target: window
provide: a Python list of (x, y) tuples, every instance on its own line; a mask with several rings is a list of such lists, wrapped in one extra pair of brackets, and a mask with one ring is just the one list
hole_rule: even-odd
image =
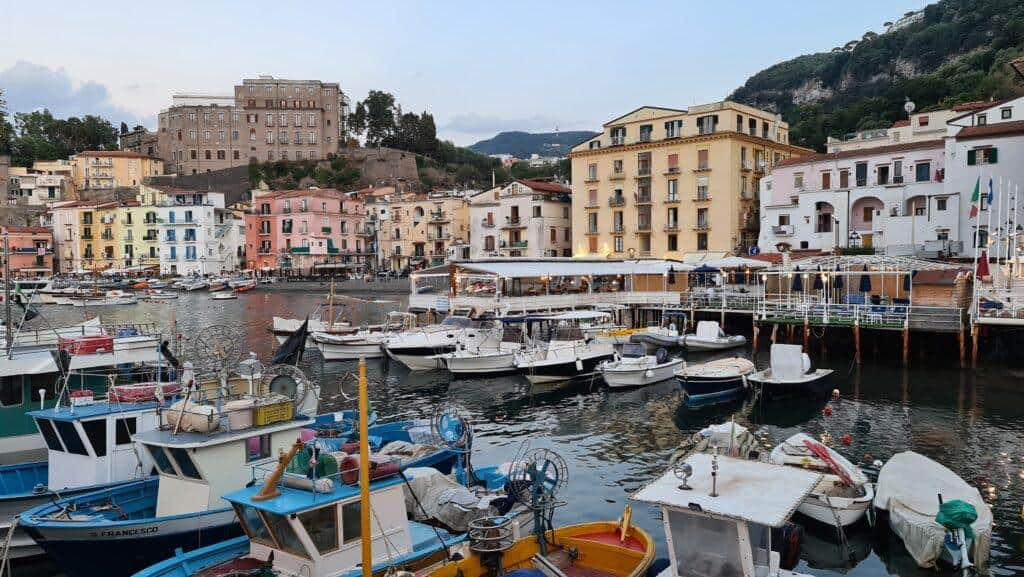
[(257, 509), (253, 507), (233, 504), (236, 514), (249, 538), (253, 541), (264, 545), (273, 548), (277, 546), (272, 537)]
[(892, 183), (897, 184), (902, 184), (904, 179), (903, 176), (903, 159), (895, 159), (893, 162)]
[(707, 233), (697, 233), (697, 250), (701, 250), (706, 251), (708, 247)]
[(936, 198), (936, 211), (947, 211), (947, 198)]
[(987, 124), (987, 115), (985, 114), (978, 114), (977, 117), (977, 125), (981, 126)]
[(708, 187), (708, 182), (709, 182), (707, 177), (699, 177), (697, 180), (697, 200), (705, 201), (710, 199)]
[(94, 454), (98, 457), (102, 457), (106, 455), (106, 422), (104, 418), (98, 420), (82, 421), (82, 426), (87, 438), (92, 446)]
[(638, 153), (637, 162), (638, 160), (637, 171), (638, 175), (650, 175), (651, 171), (651, 153), (649, 152)]
[(185, 449), (175, 447), (169, 449), (172, 457), (177, 462), (178, 468), (183, 476), (202, 481), (202, 477), (188, 453)]
[(612, 144), (614, 146), (618, 145), (622, 145), (625, 143), (626, 133), (626, 127), (613, 127), (610, 132)]
[(204, 140), (209, 141), (211, 137), (211, 131), (207, 130), (205, 131), (204, 132)]
[(206, 160), (211, 160), (212, 158), (212, 154), (211, 150), (207, 149), (204, 152), (204, 156)]
[(640, 138), (640, 142), (650, 142), (653, 131), (653, 125), (641, 125), (639, 129)]
[(673, 234), (668, 235), (667, 248), (668, 251), (678, 251), (678, 236)]
[(136, 433), (136, 418), (133, 417), (129, 418), (117, 419), (115, 422), (115, 445), (123, 445), (132, 444), (131, 436)]
[(682, 120), (677, 120), (673, 121), (669, 121), (664, 123), (666, 138), (673, 138), (680, 137), (682, 132)]
[(336, 505), (332, 504), (315, 510), (302, 512), (298, 516), (301, 523), (319, 553), (324, 554), (332, 551), (338, 548), (338, 532), (336, 510)]
[(679, 171), (679, 154), (670, 154), (667, 156), (668, 172), (674, 173)]
[(709, 115), (696, 118), (697, 120), (698, 134), (710, 134), (716, 132), (717, 129), (718, 115)]
[(81, 455), (89, 455), (75, 427), (73, 422), (69, 421), (57, 420), (54, 424), (64, 445), (70, 453)]
[(619, 253), (623, 252), (623, 236), (614, 236), (614, 251)]
[(23, 403), (23, 391), (24, 389), (20, 375), (0, 378), (0, 407), (9, 407), (18, 406)]
[(169, 475), (176, 475), (175, 471), (162, 447), (149, 445), (143, 445), (147, 450), (153, 459), (161, 473)]
[(533, 209), (533, 217), (537, 217), (538, 218), (542, 216), (542, 207), (540, 206), (534, 206)]
[(562, 217), (563, 219), (567, 219), (571, 218), (570, 213), (570, 208), (568, 207), (563, 207), (562, 212), (563, 216)]
[(671, 179), (667, 181), (667, 199), (670, 201), (674, 201), (678, 200), (678, 179)]
[(930, 163), (924, 162), (926, 163), (918, 163), (915, 167), (915, 178), (916, 182), (926, 182), (930, 180)]
[(593, 181), (597, 180), (597, 163), (592, 163), (588, 165), (588, 180)]
[(63, 448), (51, 421), (46, 419), (37, 419), (36, 422), (49, 450), (62, 452)]
[(709, 169), (709, 149), (702, 149), (698, 151), (698, 155), (697, 170), (705, 170)]
[(588, 229), (587, 229), (589, 233), (594, 233), (598, 231), (598, 214), (593, 212), (592, 212), (587, 215), (588, 217)]
[(923, 127), (929, 125), (929, 118), (927, 115), (923, 115), (918, 117), (918, 124)]
[(588, 253), (596, 253), (598, 249), (598, 238), (593, 236), (588, 238)]
[(858, 187), (863, 187), (867, 185), (867, 162), (860, 162), (855, 164), (855, 185)]
[(623, 162), (621, 159), (613, 160), (613, 173), (617, 175), (622, 174), (623, 170)]
[(271, 453), (270, 446), (270, 434), (264, 434), (257, 437), (251, 437), (247, 440), (246, 447), (246, 463), (269, 458)]
[(864, 206), (862, 212), (863, 222), (868, 223), (874, 222), (873, 221), (874, 208), (870, 206)]
[(196, 141), (197, 131), (193, 130), (189, 130), (189, 140)]
[(801, 191), (804, 187), (804, 177), (803, 173), (794, 173), (794, 188)]
[(361, 504), (358, 502), (348, 503), (342, 506), (342, 542), (346, 544), (361, 538)]
[(1012, 117), (1012, 108), (1002, 108), (1000, 112), (1001, 112), (1001, 119), (1011, 119)]
[(889, 165), (882, 165), (876, 167), (877, 184), (883, 186), (889, 184)]
[(550, 242), (553, 243), (557, 243), (557, 230), (555, 227), (551, 227), (550, 230)]
[(249, 140), (252, 141), (256, 141), (256, 133), (255, 129), (250, 129), (249, 136)]
[(967, 151), (967, 165), (981, 165), (998, 163), (997, 148), (987, 147)]
[(790, 214), (778, 214), (778, 226), (786, 226), (790, 224)]

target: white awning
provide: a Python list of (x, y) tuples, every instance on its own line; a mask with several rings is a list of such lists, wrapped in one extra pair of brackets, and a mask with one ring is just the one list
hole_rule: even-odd
[(744, 268), (757, 269), (770, 267), (772, 264), (766, 261), (735, 256), (730, 256), (722, 258), (703, 262), (704, 265), (716, 268)]
[(505, 259), (498, 261), (476, 261), (455, 263), (461, 269), (470, 274), (474, 272), (489, 274), (504, 278), (572, 277), (592, 276), (639, 275), (666, 274), (672, 269), (676, 272), (685, 272), (693, 269), (693, 266), (681, 262), (655, 259), (621, 260), (553, 258), (551, 259), (521, 260)]

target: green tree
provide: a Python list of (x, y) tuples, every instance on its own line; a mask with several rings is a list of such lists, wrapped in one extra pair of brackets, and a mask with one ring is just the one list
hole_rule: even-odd
[(64, 119), (56, 118), (46, 109), (27, 113), (16, 113), (11, 146), (12, 165), (29, 166), (36, 160), (51, 160), (65, 158), (86, 150), (116, 150), (118, 146), (118, 131), (108, 120), (89, 114), (81, 118), (75, 117)]
[(2, 88), (0, 88), (0, 155), (7, 155), (11, 154), (11, 149), (13, 134), (13, 128), (7, 118), (7, 103)]
[(395, 97), (391, 94), (383, 91), (371, 90), (365, 99), (357, 104), (350, 123), (354, 133), (364, 135), (367, 146), (381, 146), (394, 137), (396, 130), (396, 106)]

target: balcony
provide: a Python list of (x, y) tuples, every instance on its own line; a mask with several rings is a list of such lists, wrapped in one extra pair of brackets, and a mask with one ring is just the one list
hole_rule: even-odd
[(613, 232), (617, 234), (625, 233), (624, 232), (624, 225), (620, 224), (615, 224), (613, 227)]
[(709, 222), (702, 222), (699, 221), (694, 225), (693, 229), (697, 231), (706, 231), (711, 229)]
[(742, 161), (741, 162), (741, 170), (747, 172), (753, 170), (753, 162), (750, 160), (744, 160)]
[(328, 226), (325, 226), (321, 227), (321, 233), (325, 234), (329, 234), (332, 232), (332, 228)]
[(625, 179), (625, 175), (624, 173), (620, 171), (621, 172), (613, 172), (613, 173), (609, 175), (609, 180), (615, 181), (618, 180), (623, 180)]
[(794, 226), (789, 224), (785, 225), (776, 225), (772, 226), (772, 233), (777, 236), (792, 236), (794, 233)]
[(640, 219), (637, 223), (637, 230), (640, 232), (649, 232), (651, 229), (651, 224), (650, 220), (644, 219)]
[(707, 202), (711, 201), (711, 197), (709, 195), (706, 191), (704, 192), (698, 191), (697, 196), (692, 200), (695, 202)]
[(641, 205), (647, 205), (652, 203), (652, 198), (650, 194), (646, 194), (644, 195), (638, 195), (636, 199), (636, 204)]
[(428, 240), (450, 240), (452, 235), (448, 232), (428, 232)]
[(642, 166), (638, 168), (635, 178), (645, 178), (651, 176), (651, 170), (650, 166)]
[(148, 242), (153, 242), (158, 241), (158, 236), (154, 235), (147, 235), (142, 238), (143, 241)]
[(340, 250), (339, 248), (330, 246), (326, 249), (328, 254), (339, 254)]
[(677, 175), (681, 172), (679, 166), (674, 166), (676, 167), (670, 167), (662, 174), (669, 175)]
[(114, 240), (114, 236), (113, 233), (109, 233), (105, 232), (99, 237), (103, 240), (110, 241)]
[(620, 196), (618, 197), (613, 197), (609, 199), (609, 207), (619, 207), (625, 205), (625, 196)]
[(592, 201), (588, 201), (588, 204), (583, 208), (586, 210), (595, 210), (600, 208), (600, 206), (597, 202), (596, 199)]
[(596, 235), (600, 234), (598, 228), (594, 227), (587, 229), (584, 234), (589, 236), (592, 235)]
[(435, 223), (442, 223), (447, 222), (450, 220), (444, 211), (439, 211), (433, 212), (433, 210), (430, 214), (430, 222)]
[(599, 181), (598, 177), (594, 174), (588, 174), (587, 178), (584, 179), (584, 183), (595, 183)]
[(512, 229), (525, 228), (526, 226), (524, 221), (517, 217), (513, 218), (506, 218), (506, 224), (501, 228), (506, 229)]
[(679, 232), (679, 226), (677, 222), (671, 222), (663, 226), (664, 232)]
[(291, 247), (290, 252), (293, 254), (310, 254), (310, 247), (306, 246), (301, 246), (299, 247)]
[(80, 236), (82, 240), (93, 240), (94, 236), (90, 233), (84, 233)]
[(527, 248), (528, 244), (528, 241), (516, 241), (508, 243), (503, 243), (501, 248), (504, 250), (515, 250)]
[(621, 146), (625, 144), (625, 138), (623, 137), (612, 137), (611, 140), (611, 146)]
[(494, 228), (495, 224), (493, 220), (483, 219), (480, 225), (484, 228)]
[(710, 166), (706, 164), (702, 164), (704, 165), (699, 165), (692, 171), (695, 173), (707, 172), (711, 170)]
[(680, 202), (680, 198), (676, 195), (672, 195), (667, 198), (663, 201), (666, 204), (676, 204)]

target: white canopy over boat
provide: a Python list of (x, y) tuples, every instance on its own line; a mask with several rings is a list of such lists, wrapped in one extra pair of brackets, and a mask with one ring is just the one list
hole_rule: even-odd
[(985, 502), (976, 488), (969, 485), (948, 468), (918, 453), (908, 451), (894, 455), (881, 469), (876, 488), (875, 507), (888, 511), (892, 530), (902, 539), (907, 550), (921, 567), (934, 567), (942, 552), (946, 529), (934, 520), (939, 508), (939, 494), (945, 503), (957, 498), (974, 506), (977, 512), (977, 518), (971, 527), (974, 533), (972, 556), (975, 565), (984, 565), (988, 559), (993, 519), (991, 508)]

